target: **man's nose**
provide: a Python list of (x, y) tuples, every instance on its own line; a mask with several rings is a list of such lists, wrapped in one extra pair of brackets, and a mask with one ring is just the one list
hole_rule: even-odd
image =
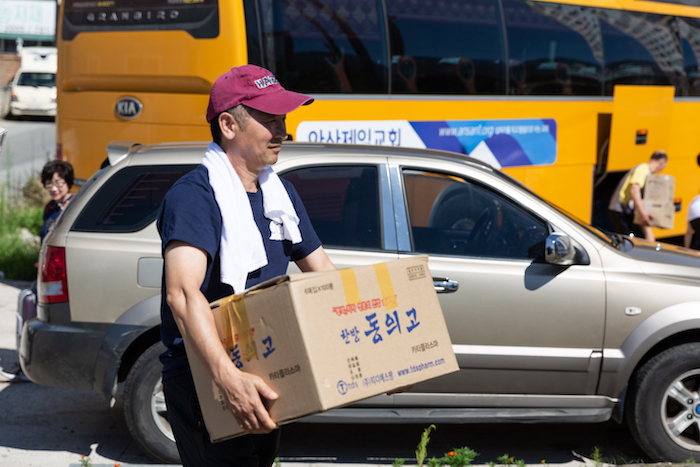
[(287, 136), (286, 124), (285, 121), (277, 121), (274, 126), (273, 131), (274, 136), (275, 136), (284, 140)]

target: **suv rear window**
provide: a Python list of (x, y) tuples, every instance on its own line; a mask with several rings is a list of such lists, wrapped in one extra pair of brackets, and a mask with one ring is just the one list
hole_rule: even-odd
[(81, 232), (103, 232), (126, 233), (139, 231), (155, 220), (160, 205), (166, 193), (175, 182), (186, 173), (194, 169), (197, 165), (178, 165), (176, 166), (150, 166), (128, 167), (120, 171), (104, 184), (89, 202), (76, 221), (71, 230)]

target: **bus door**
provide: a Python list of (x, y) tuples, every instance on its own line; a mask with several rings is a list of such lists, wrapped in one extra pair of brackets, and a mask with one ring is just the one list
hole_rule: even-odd
[(675, 90), (673, 86), (661, 86), (615, 85), (614, 90), (614, 97), (611, 114), (599, 114), (598, 158), (595, 170), (594, 203), (592, 223), (599, 227), (612, 231), (613, 227), (608, 218), (607, 209), (611, 197), (618, 183), (628, 170), (640, 163), (647, 162), (655, 150), (663, 149), (672, 154), (672, 113)]
[(658, 149), (670, 150), (672, 127), (672, 109), (675, 90), (673, 86), (640, 86), (616, 85), (614, 91), (614, 99), (609, 151), (607, 163), (608, 172), (625, 172), (639, 163), (648, 161), (653, 152)]

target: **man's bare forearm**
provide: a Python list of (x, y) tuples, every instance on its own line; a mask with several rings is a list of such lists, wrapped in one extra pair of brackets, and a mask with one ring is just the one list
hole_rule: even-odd
[(635, 183), (630, 186), (630, 195), (634, 204), (635, 211), (639, 214), (640, 221), (642, 226), (649, 226), (651, 217), (644, 208), (641, 192), (641, 187)]
[(278, 395), (258, 377), (241, 371), (232, 363), (220, 341), (213, 317), (207, 300), (200, 289), (206, 273), (207, 263), (207, 254), (194, 247), (184, 244), (175, 243), (165, 249), (164, 255), (165, 263), (166, 299), (186, 346), (188, 353), (194, 353), (223, 393), (228, 407), (241, 428), (252, 433), (267, 433), (276, 427), (276, 423), (271, 419), (262, 402), (261, 396), (274, 401)]

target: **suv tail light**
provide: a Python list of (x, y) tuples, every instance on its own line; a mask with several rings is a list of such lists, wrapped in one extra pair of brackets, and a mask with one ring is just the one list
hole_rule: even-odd
[(51, 303), (68, 302), (68, 297), (65, 254), (65, 248), (61, 247), (57, 247), (47, 246), (46, 250), (41, 262), (40, 277), (37, 285), (39, 302), (44, 303)]

